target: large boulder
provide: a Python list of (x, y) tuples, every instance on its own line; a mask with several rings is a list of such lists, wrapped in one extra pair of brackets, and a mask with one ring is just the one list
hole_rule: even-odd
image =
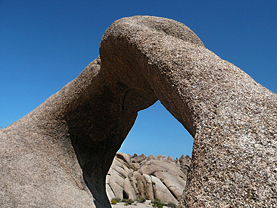
[[(115, 78), (112, 86), (119, 82), (124, 86), (128, 86), (129, 90), (126, 94), (126, 102), (135, 102), (127, 95), (134, 94), (140, 97), (145, 93), (150, 92), (148, 96), (144, 98), (145, 103), (151, 100), (151, 90), (166, 108), (191, 134), (194, 138), (191, 170), (181, 206), (194, 207), (214, 207), (219, 206), (226, 207), (255, 206), (253, 207), (270, 206), (277, 204), (276, 191), (276, 171), (277, 121), (277, 95), (255, 82), (251, 77), (234, 65), (222, 59), (207, 49), (196, 35), (185, 26), (171, 20), (152, 17), (143, 17), (139, 16), (119, 20), (112, 24), (105, 33), (100, 44), (101, 68), (106, 76)], [(140, 103), (138, 98), (136, 104)]]
[[(111, 167), (107, 175), (106, 182), (106, 187), (109, 200), (113, 198), (128, 199), (132, 199), (132, 200), (144, 198), (148, 200), (152, 200), (159, 199), (163, 202), (167, 203), (171, 202), (177, 204), (182, 195), (186, 185), (187, 175), (181, 171), (181, 166), (177, 161), (181, 160), (183, 156), (179, 159), (174, 161), (172, 157), (158, 156), (153, 156), (151, 155), (147, 157), (143, 154), (138, 156), (136, 154), (132, 156), (121, 153), (117, 153), (114, 159)], [(190, 158), (188, 155), (186, 158)]]
[[(74, 80), (65, 86), (58, 92), (47, 99), (46, 101), (33, 111), (8, 127), (0, 131), (0, 207), (95, 207), (93, 198), (84, 180), (82, 170), (79, 164), (73, 147), (71, 143), (72, 139), (69, 132), (68, 125), (64, 119), (65, 112), (82, 104), (84, 97), (89, 96), (89, 93), (95, 93), (97, 90), (92, 85), (97, 85), (97, 83), (90, 83), (100, 69), (99, 61), (95, 60)], [(89, 92), (87, 88), (95, 90)]]
[[(207, 49), (199, 38), (185, 25), (170, 19), (145, 16), (134, 16), (116, 21), (105, 31), (100, 44), (100, 57), (94, 61), (74, 80), (48, 99), (33, 111), (7, 128), (0, 131), (0, 167), (1, 206), (6, 207), (16, 206), (27, 207), (37, 206), (42, 207), (64, 206), (69, 207), (88, 207), (94, 204), (98, 207), (110, 207), (105, 186), (106, 175), (118, 150), (134, 123), (138, 112), (159, 100), (166, 108), (188, 131), (194, 138), (192, 157), (192, 163), (181, 206), (192, 207), (235, 207), (269, 207), (277, 204), (276, 190), (277, 104), (277, 95), (255, 82), (251, 77), (234, 65), (222, 59)], [(93, 196), (93, 201), (83, 184), (81, 174), (83, 175), (84, 181)]]

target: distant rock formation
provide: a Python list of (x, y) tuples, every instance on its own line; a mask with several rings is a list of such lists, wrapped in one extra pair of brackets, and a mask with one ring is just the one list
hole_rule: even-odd
[(149, 200), (159, 199), (163, 202), (167, 203), (171, 202), (178, 205), (178, 201), (182, 195), (186, 185), (187, 175), (191, 160), (189, 156), (182, 155), (180, 158), (175, 160), (170, 156), (166, 157), (162, 155), (158, 156), (150, 156), (146, 157), (144, 154), (137, 156), (136, 154), (132, 156), (124, 153), (117, 153), (114, 159), (111, 167), (107, 175), (106, 182), (106, 188), (109, 199), (115, 198), (126, 199), (130, 199), (134, 200), (143, 198)]
[(115, 21), (105, 32), (100, 43), (100, 57), (90, 63), (78, 77), (49, 98), (36, 109), (0, 132), (0, 207), (90, 207), (111, 208), (110, 203), (106, 194), (106, 177), (115, 155), (134, 123), (137, 116), (137, 112), (150, 106), (159, 100), (172, 115), (183, 125), (194, 138), (192, 160), (185, 189), (180, 206), (185, 207), (245, 207), (274, 207), (277, 203), (277, 150), (277, 95), (256, 82), (242, 70), (206, 49), (199, 37), (183, 24), (170, 19), (146, 16), (134, 16)]

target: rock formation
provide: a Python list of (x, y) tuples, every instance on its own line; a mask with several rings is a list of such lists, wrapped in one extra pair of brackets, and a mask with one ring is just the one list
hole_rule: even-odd
[[(181, 23), (169, 19), (145, 16), (136, 16), (115, 21), (107, 30), (103, 36), (100, 45), (100, 56), (94, 61), (74, 80), (48, 99), (36, 109), (15, 123), (0, 131), (0, 187), (1, 207), (56, 207), (89, 207), (93, 205), (84, 182), (92, 194), (94, 199), (93, 203), (98, 207), (110, 207), (106, 193), (105, 178), (116, 153), (134, 123), (138, 111), (147, 108), (159, 99), (166, 108), (190, 133), (194, 138), (191, 167), (180, 207), (269, 207), (277, 204), (276, 172), (277, 122), (277, 95), (257, 83), (244, 72), (232, 64), (223, 60), (207, 49), (201, 41), (191, 30)], [(80, 178), (83, 173), (84, 181)]]
[(167, 203), (171, 202), (177, 204), (185, 188), (187, 177), (187, 169), (184, 169), (185, 173), (181, 171), (182, 168), (180, 164), (186, 163), (186, 168), (190, 166), (190, 156), (183, 156), (179, 159), (174, 160), (172, 157), (158, 156), (149, 156), (141, 155), (139, 156), (135, 155), (133, 156), (122, 153), (117, 153), (114, 159), (111, 167), (107, 175), (106, 182), (106, 188), (109, 199), (115, 198), (126, 199), (131, 199), (133, 200), (142, 198), (153, 201), (158, 198), (163, 202)]

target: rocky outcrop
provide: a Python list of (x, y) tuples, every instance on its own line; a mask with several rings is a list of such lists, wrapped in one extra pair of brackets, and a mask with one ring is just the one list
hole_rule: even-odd
[(160, 199), (163, 202), (167, 203), (171, 202), (177, 204), (183, 193), (186, 183), (188, 169), (185, 169), (185, 173), (181, 171), (182, 167), (181, 165), (185, 159), (187, 167), (189, 168), (190, 164), (190, 156), (183, 156), (179, 159), (174, 160), (172, 157), (158, 156), (149, 156), (147, 158), (144, 154), (137, 156), (136, 154), (133, 156), (122, 153), (117, 153), (114, 159), (111, 167), (107, 175), (106, 184), (107, 193), (110, 200), (113, 198), (128, 199), (132, 199), (132, 200), (144, 198), (148, 200)]
[(58, 92), (47, 99), (46, 101), (33, 111), (8, 127), (0, 131), (0, 207), (7, 208), (21, 207), (25, 208), (34, 207), (95, 207), (93, 198), (84, 180), (82, 170), (78, 162), (72, 143), (69, 129), (64, 117), (67, 110), (73, 109), (82, 104), (84, 96), (89, 96), (87, 89), (93, 88), (90, 85), (98, 85), (95, 83), (91, 83), (87, 77), (94, 77), (100, 69), (100, 65), (95, 60), (80, 74), (78, 78), (68, 84)]
[[(1, 206), (40, 207), (90, 207), (93, 203), (98, 207), (111, 207), (107, 197), (105, 181), (107, 173), (117, 152), (135, 121), (137, 112), (150, 106), (159, 99), (166, 108), (188, 131), (194, 138), (191, 166), (181, 206), (186, 207), (269, 207), (277, 204), (276, 190), (277, 107), (277, 95), (257, 83), (244, 72), (232, 64), (223, 60), (207, 49), (198, 37), (187, 27), (181, 23), (169, 19), (145, 16), (135, 16), (115, 21), (107, 30), (103, 36), (100, 45), (100, 56), (94, 61), (74, 80), (48, 99), (36, 109), (15, 123), (0, 131), (0, 168)], [(93, 196), (93, 201), (84, 185), (85, 183)]]

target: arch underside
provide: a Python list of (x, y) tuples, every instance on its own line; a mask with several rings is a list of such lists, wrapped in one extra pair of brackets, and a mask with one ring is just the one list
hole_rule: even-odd
[[(276, 175), (277, 119), (277, 96), (256, 82), (244, 72), (232, 64), (223, 60), (207, 49), (201, 41), (191, 30), (181, 23), (163, 18), (144, 16), (136, 16), (122, 19), (115, 22), (107, 29), (100, 43), (100, 56), (95, 60), (74, 80), (36, 109), (10, 128), (19, 128), (24, 123), (26, 129), (32, 128), (39, 134), (51, 139), (65, 138), (61, 144), (64, 149), (64, 141), (70, 140), (83, 173), (85, 182), (93, 196), (96, 207), (110, 207), (105, 188), (105, 178), (114, 157), (133, 125), (137, 116), (137, 112), (150, 106), (159, 99), (165, 107), (189, 132), (194, 138), (191, 170), (181, 203), (182, 207), (211, 207), (248, 206), (269, 206), (277, 203)], [(68, 169), (73, 166), (64, 164)], [(26, 120), (31, 121), (26, 124)]]
[[(257, 156), (257, 146), (261, 140), (260, 132), (264, 132), (262, 138), (267, 140), (271, 138), (272, 142), (276, 142), (276, 104), (276, 95), (261, 86), (241, 70), (228, 62), (221, 59), (213, 53), (206, 49), (200, 39), (188, 28), (180, 23), (171, 20), (152, 17), (138, 17), (120, 19), (109, 27), (102, 38), (100, 46), (101, 68), (100, 74), (103, 78), (102, 84), (109, 89), (109, 98), (114, 97), (111, 101), (115, 114), (114, 118), (109, 112), (108, 117), (115, 120), (108, 126), (116, 126), (109, 135), (113, 135), (110, 139), (104, 138), (114, 148), (105, 171), (107, 171), (115, 153), (119, 148), (134, 122), (138, 111), (150, 106), (158, 99), (175, 118), (187, 129), (194, 138), (192, 166), (189, 181), (182, 200), (183, 206), (194, 207), (218, 206), (218, 204), (239, 206), (248, 204), (257, 205), (263, 205), (275, 203), (275, 199), (269, 196), (275, 195), (270, 186), (265, 185), (266, 181), (252, 176), (256, 174), (270, 174), (267, 170), (261, 168), (261, 158), (274, 158), (276, 153), (274, 148), (266, 147), (259, 149), (261, 154)], [(272, 170), (276, 166), (272, 163), (267, 167)], [(265, 127), (264, 119), (270, 122)], [(91, 175), (91, 168), (86, 174)], [(275, 137), (269, 137), (274, 133)], [(261, 126), (256, 124), (262, 122)]]

